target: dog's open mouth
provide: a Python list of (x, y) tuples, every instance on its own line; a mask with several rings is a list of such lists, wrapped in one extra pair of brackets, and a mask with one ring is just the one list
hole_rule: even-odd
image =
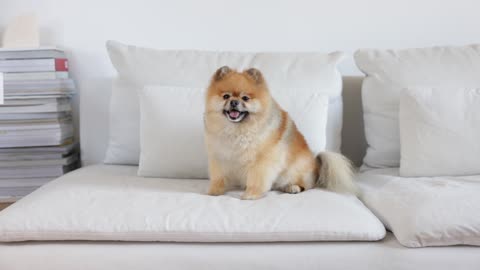
[(243, 112), (233, 109), (229, 111), (224, 110), (224, 113), (228, 120), (232, 122), (239, 122), (243, 120), (248, 114), (248, 112), (246, 111), (241, 111)]

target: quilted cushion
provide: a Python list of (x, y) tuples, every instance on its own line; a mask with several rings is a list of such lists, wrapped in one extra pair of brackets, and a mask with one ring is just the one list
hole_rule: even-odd
[(388, 229), (392, 231), (399, 242), (403, 245), (409, 247), (443, 246), (454, 245), (473, 245), (480, 246), (480, 175), (450, 177), (452, 176), (407, 178), (399, 177), (399, 168), (386, 168), (369, 170), (357, 176), (362, 193), (362, 200), (382, 221)]

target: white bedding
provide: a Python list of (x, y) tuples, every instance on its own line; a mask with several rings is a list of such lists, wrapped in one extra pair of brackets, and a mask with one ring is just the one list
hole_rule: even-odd
[(387, 228), (393, 232), (400, 243), (408, 247), (440, 246), (451, 245), (480, 245), (480, 175), (457, 177), (431, 177), (409, 178), (399, 177), (399, 168), (391, 168), (387, 169), (375, 169), (369, 170), (357, 176), (362, 192), (362, 201), (380, 218)]
[(297, 270), (316, 269), (343, 270), (347, 269), (366, 270), (403, 270), (422, 269), (449, 270), (453, 269), (470, 270), (478, 270), (480, 263), (479, 248), (465, 246), (412, 249), (402, 247), (390, 233), (380, 242), (329, 242), (247, 243), (167, 243), (111, 242), (46, 242), (0, 243), (0, 269), (13, 270), (108, 270), (155, 270), (159, 269), (178, 270), (213, 270), (220, 269), (239, 270), (252, 269)]
[(49, 183), (0, 213), (0, 241), (53, 240), (100, 240), (145, 241), (213, 242), (333, 241), (374, 241), (384, 238), (385, 229), (379, 220), (354, 196), (343, 195), (318, 189), (308, 191), (293, 195), (276, 192), (271, 192), (264, 198), (254, 201), (243, 201), (238, 199), (241, 192), (234, 191), (224, 196), (217, 197), (205, 195), (208, 184), (207, 180), (191, 180), (148, 178), (136, 177), (137, 166), (96, 165), (77, 170)]

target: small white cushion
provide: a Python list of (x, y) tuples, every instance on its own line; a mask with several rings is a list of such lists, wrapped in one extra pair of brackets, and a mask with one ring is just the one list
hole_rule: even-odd
[(213, 73), (221, 66), (228, 65), (233, 68), (241, 70), (251, 67), (256, 67), (262, 71), (271, 89), (279, 88), (298, 89), (304, 88), (315, 89), (329, 97), (329, 106), (327, 128), (327, 149), (333, 151), (340, 151), (343, 107), (341, 94), (342, 88), (342, 79), (336, 65), (346, 56), (342, 52), (329, 53), (257, 53), (235, 52), (217, 52), (186, 50), (182, 51), (168, 50), (157, 50), (125, 45), (114, 41), (108, 41), (107, 48), (112, 62), (119, 75), (113, 83), (110, 110), (110, 118), (109, 139), (105, 162), (113, 164), (138, 164), (140, 153), (140, 112), (137, 92), (147, 85), (154, 85), (175, 86), (193, 88), (206, 88)]
[[(178, 87), (156, 86), (147, 86), (139, 92), (141, 113), (140, 132), (141, 154), (138, 174), (141, 176), (179, 178), (208, 178), (208, 163), (204, 140), (204, 131), (203, 116), (205, 105), (205, 89)], [(311, 150), (315, 153), (325, 150), (328, 107), (328, 96), (323, 95), (316, 89), (287, 89), (277, 88), (270, 91), (282, 108), (286, 110), (304, 136)]]
[(136, 176), (137, 167), (131, 166), (97, 165), (77, 170), (49, 183), (5, 210), (0, 211), (0, 241), (53, 240), (169, 241), (190, 242), (266, 242), (289, 241), (373, 241), (381, 239), (385, 236), (385, 229), (379, 220), (354, 196), (338, 194), (315, 188), (299, 194), (288, 194), (276, 192), (269, 192), (266, 197), (255, 201), (239, 200), (240, 192), (234, 191), (224, 196), (209, 196), (205, 194), (208, 186), (208, 180), (185, 180), (145, 178)]
[(413, 89), (406, 89), (402, 92), (400, 104), (400, 125), (401, 153), (400, 176), (429, 176), (452, 175), (465, 175), (480, 174), (480, 89), (446, 89), (417, 88)]
[(368, 146), (367, 153), (364, 159), (364, 164), (370, 167), (400, 167), (400, 148), (399, 113), (400, 93), (402, 89), (416, 87), (436, 88), (440, 87), (457, 88), (480, 88), (480, 45), (460, 47), (437, 47), (417, 49), (393, 50), (383, 50), (365, 49), (355, 52), (355, 60), (357, 65), (366, 75), (362, 87), (362, 101), (364, 113), (365, 131)]
[(456, 245), (473, 245), (480, 246), (480, 175), (473, 176), (404, 178), (399, 176), (398, 168), (386, 168), (369, 170), (357, 176), (362, 195), (362, 200), (395, 236), (402, 245), (409, 247), (441, 246)]

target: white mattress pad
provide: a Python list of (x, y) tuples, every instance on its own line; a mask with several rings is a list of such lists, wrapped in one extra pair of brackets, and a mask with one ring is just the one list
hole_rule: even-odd
[(287, 194), (276, 192), (269, 192), (264, 198), (253, 201), (244, 201), (239, 199), (241, 191), (233, 191), (223, 196), (214, 197), (206, 195), (208, 180), (191, 180), (144, 178), (136, 176), (137, 167), (131, 166), (97, 165), (77, 170), (47, 184), (0, 213), (0, 241), (57, 240), (167, 241), (188, 242), (266, 242), (289, 241), (373, 241), (381, 239), (385, 236), (385, 227), (355, 196), (334, 193), (318, 189), (311, 190), (297, 194)]

